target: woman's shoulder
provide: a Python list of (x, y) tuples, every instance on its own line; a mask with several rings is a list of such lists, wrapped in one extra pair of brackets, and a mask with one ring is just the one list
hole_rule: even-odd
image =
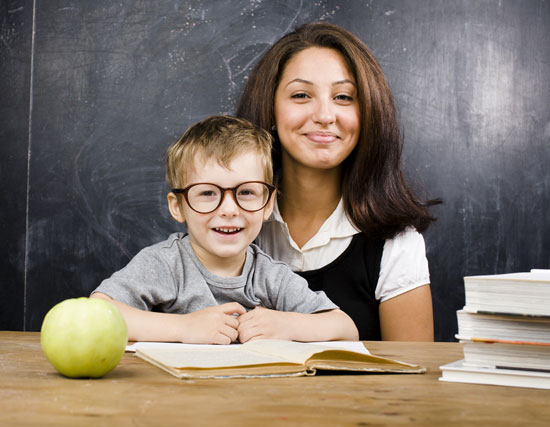
[(420, 267), (423, 271), (427, 266), (425, 244), (423, 236), (415, 228), (407, 228), (406, 230), (392, 238), (386, 240), (384, 244), (381, 265), (381, 275), (388, 270), (398, 270), (403, 273), (407, 271), (417, 271)]
[(425, 245), (423, 236), (413, 227), (409, 227), (403, 231), (392, 238), (385, 241), (384, 247), (384, 251), (417, 251), (420, 249), (425, 252)]
[(423, 236), (413, 228), (409, 228), (391, 239), (386, 240), (383, 250), (380, 272), (376, 293), (379, 300), (383, 301), (419, 286), (429, 283), (429, 270), (426, 255), (425, 245)]

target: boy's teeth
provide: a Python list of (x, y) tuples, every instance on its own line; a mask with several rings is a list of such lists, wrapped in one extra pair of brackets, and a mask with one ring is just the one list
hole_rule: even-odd
[(219, 232), (228, 233), (233, 233), (241, 230), (241, 228), (235, 228), (237, 227), (231, 228), (224, 228), (216, 227), (215, 230)]

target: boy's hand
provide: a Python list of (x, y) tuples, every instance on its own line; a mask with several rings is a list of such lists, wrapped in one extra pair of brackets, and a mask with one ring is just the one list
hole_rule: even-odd
[(239, 318), (233, 314), (244, 315), (246, 312), (245, 308), (236, 302), (232, 302), (200, 310), (183, 316), (185, 323), (181, 326), (183, 327), (181, 341), (186, 343), (209, 344), (229, 344), (237, 340), (238, 336)]
[(284, 312), (269, 309), (258, 306), (247, 313), (240, 316), (238, 320), (239, 321), (238, 330), (238, 338), (241, 343), (256, 339), (279, 339), (292, 340), (291, 331), (299, 328), (298, 319), (294, 319), (296, 313)]

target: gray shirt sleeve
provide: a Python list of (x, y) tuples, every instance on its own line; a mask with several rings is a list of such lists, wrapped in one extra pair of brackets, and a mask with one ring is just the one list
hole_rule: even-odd
[(172, 272), (168, 262), (163, 258), (159, 252), (149, 247), (142, 250), (122, 269), (116, 272), (109, 278), (103, 281), (93, 292), (101, 292), (116, 300), (136, 308), (150, 311), (154, 307), (165, 307), (172, 305), (177, 297), (177, 285), (174, 280)]
[(262, 252), (256, 245), (251, 245), (256, 253), (256, 262), (254, 276), (255, 295), (260, 299), (265, 307), (281, 311), (290, 311), (304, 313), (312, 313), (339, 308), (326, 295), (323, 291), (316, 292), (310, 289), (306, 280), (294, 272), (285, 264), (281, 262), (273, 260), (270, 256)]
[(288, 268), (286, 274), (282, 277), (276, 301), (276, 309), (280, 311), (288, 311), (304, 313), (312, 313), (340, 308), (330, 300), (324, 291), (314, 291), (309, 288), (306, 280), (292, 271)]

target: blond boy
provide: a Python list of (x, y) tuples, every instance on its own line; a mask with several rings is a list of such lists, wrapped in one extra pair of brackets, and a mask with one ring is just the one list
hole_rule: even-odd
[(271, 136), (245, 120), (226, 116), (213, 116), (190, 127), (181, 138), (170, 147), (167, 154), (167, 181), (172, 190), (168, 195), (168, 206), (173, 219), (187, 225), (187, 233), (175, 233), (165, 241), (144, 249), (124, 268), (102, 282), (90, 297), (106, 299), (119, 308), (127, 322), (130, 341), (176, 341), (188, 343), (207, 343), (226, 344), (262, 338), (271, 338), (301, 341), (356, 340), (358, 335), (354, 322), (322, 293), (310, 291), (305, 280), (291, 271), (287, 265), (273, 260), (252, 243), (260, 231), (263, 222), (271, 213), (276, 192), (272, 185)]

